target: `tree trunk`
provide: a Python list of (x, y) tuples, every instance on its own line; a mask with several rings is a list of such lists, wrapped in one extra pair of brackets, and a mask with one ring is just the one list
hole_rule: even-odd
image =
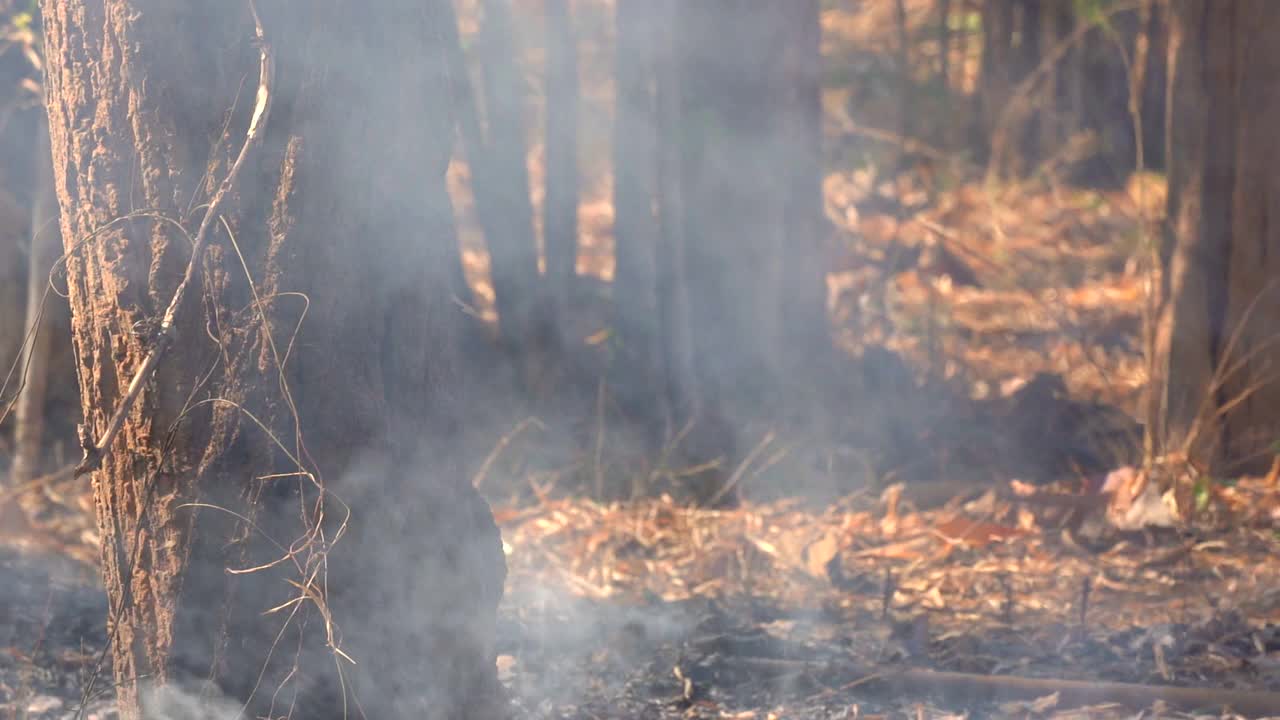
[[(676, 35), (680, 68), (676, 113), (679, 136), (663, 140), (678, 143), (680, 207), (663, 207), (684, 241), (663, 249), (674, 254), (682, 277), (672, 278), (684, 288), (695, 403), (708, 435), (690, 434), (690, 444), (705, 461), (723, 454), (724, 468), (733, 468), (737, 432), (748, 420), (798, 399), (783, 391), (784, 380), (806, 364), (815, 343), (826, 339), (825, 285), (821, 270), (820, 131), (818, 107), (818, 3), (814, 0), (783, 4), (746, 0), (721, 0), (705, 3), (677, 3)], [(717, 487), (701, 496), (724, 497)], [(670, 364), (678, 369), (683, 362), (677, 357)]]
[[(898, 77), (899, 109), (899, 136), (905, 138), (913, 137), (914, 132), (914, 81), (911, 64), (911, 39), (908, 26), (908, 18), (905, 0), (895, 0), (894, 11), (895, 33), (897, 37), (897, 56), (896, 60)], [(901, 154), (897, 165), (903, 166)]]
[[(29, 236), (28, 228), (30, 196), (26, 191), (28, 177), (27, 170), (31, 157), (26, 113), (18, 111), (22, 94), (21, 83), (30, 76), (31, 68), (20, 52), (0, 53), (0, 127), (4, 132), (0, 137), (0, 451), (8, 450), (15, 392), (20, 385), (19, 362), (24, 338), (26, 258), (22, 248)], [(9, 16), (0, 14), (0, 23), (7, 23)]]
[(559, 325), (571, 293), (571, 284), (576, 276), (579, 185), (577, 142), (577, 119), (579, 99), (577, 52), (576, 39), (567, 0), (547, 0), (547, 29), (546, 162), (543, 231), (546, 261), (546, 285), (554, 307), (555, 322)]
[(1165, 150), (1166, 112), (1168, 92), (1170, 12), (1168, 3), (1163, 0), (1150, 0), (1143, 5), (1149, 10), (1146, 31), (1146, 66), (1142, 73), (1141, 95), (1142, 127), (1144, 151), (1144, 162), (1148, 170), (1167, 170), (1167, 159)]
[(951, 34), (950, 30), (951, 0), (937, 0), (938, 24), (936, 30), (936, 41), (938, 46), (939, 58), (938, 74), (940, 86), (945, 93), (950, 93), (950, 76)]
[[(698, 466), (719, 459), (726, 464), (732, 451), (732, 437), (717, 437), (715, 430), (723, 426), (716, 406), (705, 402), (695, 370), (695, 347), (691, 324), (691, 289), (688, 274), (688, 220), (684, 161), (685, 141), (685, 66), (681, 39), (677, 30), (681, 22), (681, 0), (666, 0), (660, 3), (658, 26), (653, 37), (655, 48), (655, 111), (657, 118), (657, 195), (659, 214), (655, 269), (660, 350), (665, 423), (664, 444), (670, 444), (689, 465)], [(728, 471), (715, 467), (690, 479), (693, 497), (705, 500), (718, 491)]]
[(984, 148), (989, 154), (1001, 112), (1005, 108), (1016, 81), (1012, 76), (1012, 40), (1015, 0), (981, 0), (981, 28), (982, 46), (979, 75), (974, 99), (977, 106), (974, 141), (975, 147)]
[(1276, 212), (1280, 194), (1272, 175), (1280, 150), (1269, 128), (1280, 115), (1280, 102), (1275, 97), (1280, 54), (1268, 40), (1280, 27), (1280, 12), (1265, 0), (1219, 3), (1202, 0), (1178, 0), (1172, 4), (1173, 25), (1170, 41), (1172, 96), (1169, 108), (1169, 203), (1165, 243), (1164, 302), (1157, 326), (1148, 412), (1158, 450), (1178, 454), (1184, 450), (1218, 475), (1265, 469), (1275, 451), (1274, 440), (1280, 430), (1280, 390), (1274, 365), (1275, 318), (1280, 312), (1280, 291), (1275, 280), (1280, 273), (1280, 231), (1268, 219)]
[(493, 627), (504, 575), (503, 554), (490, 513), (454, 457), (459, 313), (452, 301), (456, 255), (443, 176), (451, 148), (443, 1), (259, 3), (275, 72), (265, 136), (247, 161), (202, 257), (191, 258), (191, 237), (246, 137), (254, 94), (240, 85), (259, 68), (248, 6), (216, 2), (44, 0), (50, 127), (87, 440), (101, 438), (133, 375), (158, 339), (154, 329), (192, 259), (196, 286), (177, 314), (176, 332), (93, 476), (122, 717), (161, 717), (175, 692), (226, 697), (249, 716), (494, 717)]
[(8, 420), (5, 415), (16, 401), (16, 394), (20, 386), (21, 356), (24, 338), (25, 278), (27, 266), (21, 251), (22, 240), (27, 231), (27, 214), (16, 199), (0, 184), (0, 421), (7, 432)]
[[(541, 292), (527, 162), (526, 131), (523, 107), (526, 94), (515, 60), (515, 48), (509, 0), (483, 0), (482, 5), (483, 18), (477, 44), (482, 69), (485, 112), (487, 131), (482, 162), (478, 157), (481, 153), (469, 154), (475, 165), (484, 165), (483, 171), (474, 177), (475, 182), (489, 184), (488, 189), (476, 187), (477, 213), (489, 216), (482, 220), (490, 256), (492, 280), (503, 342), (512, 353), (523, 351), (534, 331)], [(480, 197), (490, 198), (487, 207)]]
[[(60, 252), (61, 244), (58, 232), (47, 124), (40, 123), (34, 152), (37, 171), (31, 224), (26, 289), (26, 316), (23, 337), (28, 338), (20, 358), (20, 369), (23, 387), (15, 407), (15, 439), (11, 480), (16, 487), (40, 475), (43, 449), (44, 419), (48, 382), (53, 365), (54, 329), (49, 319), (56, 311), (57, 303), (46, 300), (50, 272)], [(23, 496), (26, 505), (31, 509), (33, 497), (28, 494)]]
[(832, 349), (826, 313), (827, 292), (823, 245), (831, 230), (825, 218), (822, 184), (824, 176), (821, 91), (822, 71), (820, 4), (814, 0), (794, 3), (781, 25), (784, 33), (782, 61), (776, 65), (782, 76), (776, 81), (784, 97), (779, 109), (782, 115), (781, 144), (787, 160), (784, 181), (783, 236), (776, 247), (776, 263), (781, 269), (779, 307), (780, 324), (779, 351), (784, 382), (792, 389), (814, 390), (811, 374)]
[[(1238, 6), (1236, 41), (1229, 46), (1234, 53), (1234, 66), (1238, 75), (1236, 100), (1236, 180), (1232, 208), (1231, 244), (1225, 282), (1227, 301), (1224, 327), (1229, 333), (1219, 354), (1219, 366), (1224, 368), (1219, 410), (1230, 407), (1223, 419), (1223, 452), (1232, 469), (1261, 472), (1270, 466), (1280, 435), (1280, 368), (1276, 364), (1277, 320), (1280, 315), (1280, 231), (1274, 220), (1280, 210), (1280, 185), (1274, 175), (1280, 164), (1280, 141), (1275, 136), (1275, 127), (1280, 118), (1280, 50), (1272, 42), (1280, 28), (1280, 8), (1264, 0), (1247, 0)], [(1229, 11), (1214, 5), (1217, 12)]]
[[(659, 452), (668, 396), (664, 387), (658, 270), (659, 216), (654, 209), (659, 205), (658, 82), (659, 62), (665, 56), (657, 33), (666, 3), (649, 0), (621, 0), (616, 4), (615, 117), (613, 154), (615, 267), (613, 287), (613, 359), (610, 365), (609, 386), (622, 412), (640, 426), (647, 454)], [(673, 254), (664, 252), (663, 259), (669, 260)]]

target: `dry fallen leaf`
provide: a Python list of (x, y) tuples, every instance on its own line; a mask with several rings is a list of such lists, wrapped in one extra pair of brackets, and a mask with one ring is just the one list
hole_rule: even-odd
[(819, 578), (826, 578), (828, 565), (838, 554), (840, 549), (836, 534), (831, 532), (825, 532), (817, 540), (806, 547), (803, 553), (806, 568), (812, 576)]

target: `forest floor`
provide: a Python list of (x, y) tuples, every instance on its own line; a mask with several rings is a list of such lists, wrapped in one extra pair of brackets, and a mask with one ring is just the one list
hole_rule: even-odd
[[(1229, 717), (1219, 697), (1192, 698), (1193, 708), (1160, 690), (1166, 686), (1280, 691), (1280, 537), (1276, 532), (1280, 494), (1273, 481), (1257, 478), (1218, 490), (1196, 524), (1182, 529), (1125, 532), (1106, 527), (1104, 506), (1064, 505), (995, 491), (920, 512), (900, 497), (859, 495), (817, 510), (792, 499), (719, 511), (688, 508), (662, 499), (606, 506), (580, 499), (548, 499), (531, 505), (496, 509), (510, 565), (507, 592), (500, 614), (498, 666), (519, 718), (619, 718), (1045, 717), (1049, 718)], [(0, 554), (0, 718), (72, 718), (105, 641), (105, 602), (92, 567), (50, 549), (6, 543)], [(1246, 717), (1280, 712), (1279, 694), (1227, 698)], [(114, 718), (109, 689), (89, 702), (87, 718)], [(924, 674), (923, 670), (1031, 680), (995, 684)], [(1083, 690), (1058, 680), (1086, 681)], [(1135, 684), (1118, 690), (1101, 682)]]

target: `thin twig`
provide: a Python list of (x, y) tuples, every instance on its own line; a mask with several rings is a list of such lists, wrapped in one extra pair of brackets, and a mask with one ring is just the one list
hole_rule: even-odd
[(472, 479), (473, 486), (479, 488), (484, 482), (492, 465), (510, 443), (527, 428), (532, 426), (541, 429), (545, 429), (545, 425), (536, 417), (528, 417), (518, 423), (511, 431), (507, 433), (498, 441), (482, 463)]
[(770, 429), (762, 439), (747, 455), (724, 484), (713, 494), (706, 504), (713, 507), (729, 493), (738, 484), (746, 470), (751, 464), (775, 439), (775, 433)]
[(605, 501), (605, 485), (602, 459), (606, 428), (605, 417), (605, 382), (603, 376), (598, 382), (596, 407), (597, 423), (594, 445), (593, 472), (596, 500), (601, 502)]

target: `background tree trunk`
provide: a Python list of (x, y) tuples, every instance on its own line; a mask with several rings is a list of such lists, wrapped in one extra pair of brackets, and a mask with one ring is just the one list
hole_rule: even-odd
[(640, 426), (646, 452), (659, 451), (668, 396), (664, 388), (658, 270), (659, 216), (657, 212), (659, 159), (658, 73), (660, 58), (664, 57), (658, 33), (666, 1), (621, 0), (616, 4), (615, 111), (613, 170), (615, 265), (613, 289), (613, 331), (609, 386), (622, 412)]
[(1164, 306), (1156, 329), (1156, 351), (1149, 386), (1152, 397), (1147, 414), (1157, 447), (1171, 451), (1193, 440), (1193, 454), (1213, 457), (1219, 449), (1216, 424), (1209, 421), (1216, 393), (1212, 389), (1225, 305), (1225, 264), (1230, 242), (1230, 204), (1233, 193), (1235, 146), (1233, 113), (1234, 95), (1230, 83), (1233, 60), (1228, 44), (1233, 40), (1233, 21), (1228, 12), (1213, 12), (1206, 2), (1179, 2), (1174, 5), (1170, 43), (1171, 85), (1169, 152), (1169, 193), (1163, 255)]
[[(737, 432), (764, 408), (797, 400), (782, 392), (784, 376), (802, 365), (815, 337), (826, 337), (825, 286), (820, 267), (820, 131), (818, 107), (818, 3), (780, 4), (741, 0), (720, 0), (712, 3), (677, 3), (675, 30), (680, 68), (674, 136), (663, 139), (678, 146), (680, 207), (662, 207), (684, 240), (664, 249), (674, 255), (681, 277), (671, 279), (684, 287), (694, 388), (681, 390), (695, 399), (674, 404), (694, 407), (697, 423), (687, 442), (693, 455), (705, 461), (722, 455), (724, 468), (733, 468)], [(705, 499), (722, 496), (713, 476), (697, 494)], [(794, 337), (804, 337), (803, 345), (790, 344)], [(669, 362), (674, 369), (682, 365), (678, 357)]]
[(794, 1), (780, 22), (784, 53), (776, 67), (782, 76), (777, 80), (782, 93), (780, 145), (787, 158), (784, 194), (784, 227), (776, 262), (781, 271), (778, 311), (781, 329), (779, 347), (784, 382), (791, 392), (813, 392), (812, 371), (826, 360), (831, 349), (830, 331), (826, 314), (827, 290), (823, 247), (831, 229), (825, 217), (823, 188), (824, 166), (821, 92), (822, 74), (820, 4), (815, 0)]
[[(223, 212), (226, 224), (199, 261), (198, 285), (178, 315), (177, 341), (166, 351), (94, 478), (106, 586), (110, 600), (114, 666), (123, 718), (161, 714), (164, 693), (193, 684), (202, 697), (225, 693), (251, 716), (279, 716), (291, 709), (305, 717), (341, 717), (357, 710), (369, 717), (489, 717), (496, 714), (492, 635), (505, 570), (493, 519), (449, 449), (456, 442), (459, 312), (453, 302), (456, 253), (443, 177), (451, 142), (442, 1), (398, 0), (373, 7), (341, 0), (260, 6), (276, 65), (274, 109), (266, 134)], [(211, 2), (45, 0), (49, 118), (87, 434), (98, 438), (148, 349), (149, 329), (164, 311), (189, 259), (191, 244), (176, 226), (194, 227), (244, 138), (252, 103), (240, 83), (258, 69), (248, 7)], [(351, 666), (334, 647), (359, 661)]]
[[(62, 304), (51, 298), (46, 302), (46, 293), (53, 264), (60, 254), (61, 243), (58, 232), (56, 199), (53, 194), (53, 182), (47, 126), (41, 122), (34, 153), (38, 170), (31, 222), (26, 289), (26, 316), (23, 337), (29, 339), (19, 359), (23, 388), (15, 407), (15, 437), (11, 481), (16, 486), (23, 484), (40, 474), (42, 468), (45, 419), (44, 413), (50, 376), (54, 370), (54, 336), (62, 324), (53, 322)], [(29, 508), (37, 497), (27, 494), (21, 497)]]
[[(899, 136), (905, 138), (914, 136), (914, 95), (915, 91), (911, 60), (911, 39), (908, 24), (908, 15), (905, 0), (895, 0), (894, 11), (895, 33), (897, 37), (897, 64), (899, 103)], [(902, 166), (904, 157), (900, 157), (897, 165)]]
[(951, 9), (951, 0), (937, 0), (937, 15), (936, 40), (938, 47), (938, 69), (939, 85), (944, 92), (949, 92), (951, 72), (950, 60), (951, 50), (951, 33), (950, 29)]
[[(27, 266), (22, 249), (23, 236), (27, 233), (28, 217), (22, 206), (4, 187), (0, 185), (0, 374), (0, 385), (4, 390), (0, 395), (0, 418), (13, 401), (21, 380), (19, 363), (23, 341), (25, 284)], [(11, 426), (9, 418), (0, 420), (6, 432), (1, 437), (10, 437), (7, 431)], [(4, 376), (10, 376), (6, 385)]]
[(1013, 48), (1012, 41), (1015, 0), (981, 0), (981, 31), (982, 45), (979, 76), (974, 99), (976, 105), (974, 133), (971, 144), (989, 153), (1001, 110), (1006, 106), (1016, 80), (1013, 76)]
[[(490, 256), (491, 274), (503, 343), (515, 354), (528, 345), (535, 328), (541, 285), (527, 165), (526, 127), (524, 121), (525, 86), (515, 62), (515, 45), (509, 0), (483, 0), (482, 5), (483, 18), (477, 41), (477, 49), (482, 70), (486, 127), (484, 158), (485, 172), (476, 176), (476, 182), (490, 184), (490, 189), (476, 189), (478, 212), (490, 216), (483, 221)], [(481, 194), (492, 199), (487, 208), (479, 202)]]
[(1280, 55), (1267, 40), (1277, 31), (1280, 20), (1267, 3), (1249, 0), (1233, 3), (1181, 0), (1174, 1), (1171, 49), (1173, 82), (1169, 121), (1170, 191), (1165, 246), (1164, 303), (1156, 331), (1156, 354), (1150, 387), (1153, 395), (1148, 407), (1156, 439), (1165, 451), (1187, 450), (1216, 474), (1260, 471), (1269, 464), (1280, 423), (1276, 413), (1280, 395), (1274, 363), (1275, 319), (1280, 313), (1280, 291), (1274, 279), (1280, 275), (1280, 234), (1272, 221), (1280, 195), (1272, 174), (1280, 152), (1266, 121), (1280, 109), (1275, 97)]
[(567, 0), (546, 0), (547, 40), (546, 140), (545, 147), (546, 167), (543, 209), (543, 231), (546, 262), (546, 285), (554, 307), (555, 321), (559, 326), (571, 294), (571, 286), (576, 276), (579, 185), (577, 116), (579, 105), (579, 91), (576, 37)]
[[(5, 408), (9, 407), (18, 379), (16, 375), (6, 387), (4, 377), (19, 357), (23, 337), (25, 300), (26, 254), (22, 251), (28, 236), (30, 195), (24, 182), (32, 156), (29, 139), (34, 137), (34, 124), (29, 123), (29, 112), (20, 111), (26, 93), (20, 84), (31, 76), (32, 69), (20, 49), (15, 46), (0, 52), (0, 130), (4, 131), (0, 136), (0, 388), (0, 451), (9, 445), (12, 417), (3, 419)], [(10, 23), (12, 9), (0, 5), (0, 28)]]
[(1225, 456), (1247, 470), (1262, 471), (1269, 466), (1280, 436), (1280, 369), (1275, 361), (1280, 317), (1280, 231), (1273, 219), (1280, 208), (1280, 184), (1274, 174), (1280, 163), (1280, 141), (1275, 136), (1274, 119), (1280, 116), (1280, 50), (1272, 42), (1280, 28), (1280, 17), (1271, 3), (1247, 0), (1236, 9), (1239, 24), (1233, 49), (1238, 78), (1236, 101), (1236, 180), (1232, 211), (1231, 245), (1225, 283), (1228, 295), (1224, 327), (1230, 332), (1220, 352), (1220, 365), (1232, 372), (1223, 376), (1222, 405), (1235, 404), (1225, 416), (1223, 446)]

